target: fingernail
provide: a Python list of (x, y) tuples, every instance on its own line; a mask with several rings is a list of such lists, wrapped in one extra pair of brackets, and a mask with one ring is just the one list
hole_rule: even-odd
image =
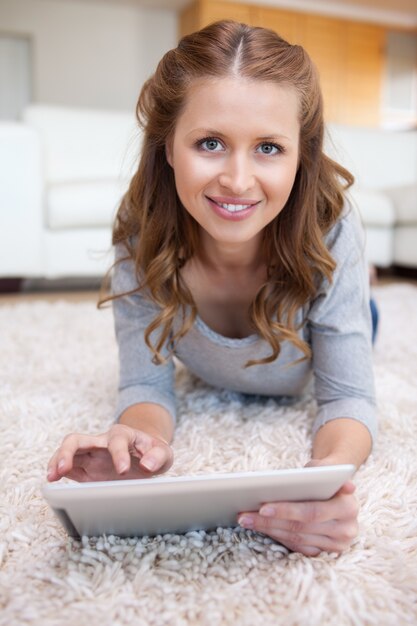
[(52, 468), (48, 468), (47, 472), (47, 476), (48, 480), (53, 474), (53, 472)]
[(118, 472), (121, 473), (125, 472), (128, 468), (128, 464), (127, 466), (126, 462), (123, 461), (118, 464)]
[(65, 461), (66, 460), (62, 459), (58, 462), (58, 469), (61, 470), (62, 470), (65, 465)]
[(244, 515), (238, 518), (238, 524), (243, 527), (246, 528), (253, 528), (254, 526), (254, 518), (248, 515)]
[(156, 465), (157, 464), (155, 459), (151, 458), (149, 458), (142, 462), (142, 465), (149, 470), (151, 470), (155, 469)]
[(275, 515), (275, 510), (273, 507), (269, 506), (264, 506), (266, 507), (262, 507), (259, 512), (261, 516), (271, 517)]

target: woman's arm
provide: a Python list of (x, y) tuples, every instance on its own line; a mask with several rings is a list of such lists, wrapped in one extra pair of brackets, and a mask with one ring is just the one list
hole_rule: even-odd
[[(317, 296), (309, 309), (307, 327), (310, 332), (318, 414), (313, 428), (314, 436), (310, 466), (352, 463), (357, 469), (368, 457), (377, 431), (376, 408), (372, 367), (371, 326), (366, 267), (362, 254), (363, 246), (355, 216), (352, 211), (336, 225), (331, 234), (331, 252), (338, 264), (331, 284), (323, 283)], [(265, 533), (295, 551), (314, 556), (322, 551), (339, 553), (349, 548), (358, 532), (358, 503), (354, 495), (355, 485), (349, 480), (329, 501), (318, 501), (265, 503), (258, 513), (246, 513), (239, 518), (240, 525)]]
[(365, 462), (371, 452), (372, 444), (372, 440), (369, 430), (360, 422), (356, 420), (347, 418), (337, 418), (326, 423), (318, 430), (313, 442), (312, 457), (312, 461), (325, 461), (330, 464), (353, 464), (358, 468)]
[(159, 308), (141, 292), (136, 291), (138, 286), (133, 260), (120, 261), (127, 255), (123, 244), (118, 244), (115, 250), (117, 263), (112, 278), (112, 290), (114, 294), (131, 294), (113, 299), (112, 304), (116, 336), (119, 353), (119, 392), (114, 417), (117, 422), (122, 423), (127, 418), (130, 425), (143, 420), (151, 427), (154, 420), (161, 423), (166, 438), (172, 438), (169, 415), (175, 420), (176, 405), (175, 398), (174, 365), (166, 345), (163, 352), (168, 361), (162, 365), (153, 364), (153, 355), (145, 340), (146, 329), (160, 312)]
[(134, 429), (145, 432), (164, 441), (168, 444), (172, 441), (174, 430), (174, 422), (173, 418), (167, 410), (160, 405), (152, 403), (146, 403), (144, 402), (135, 404), (127, 408), (120, 417), (119, 423), (129, 426)]

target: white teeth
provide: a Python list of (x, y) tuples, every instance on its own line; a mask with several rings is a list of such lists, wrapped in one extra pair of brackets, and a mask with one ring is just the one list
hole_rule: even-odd
[(240, 204), (235, 204), (219, 203), (219, 207), (220, 206), (224, 209), (230, 212), (236, 212), (241, 211), (248, 208), (253, 205), (249, 204), (244, 204), (246, 205)]

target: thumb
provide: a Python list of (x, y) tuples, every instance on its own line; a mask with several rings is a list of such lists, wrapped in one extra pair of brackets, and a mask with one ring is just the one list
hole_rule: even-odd
[(342, 486), (338, 492), (339, 495), (349, 495), (354, 493), (356, 489), (355, 485), (352, 481), (348, 481)]

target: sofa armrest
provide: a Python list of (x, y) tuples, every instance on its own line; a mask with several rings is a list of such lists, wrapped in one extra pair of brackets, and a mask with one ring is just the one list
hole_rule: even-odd
[(388, 267), (392, 265), (393, 261), (394, 237), (394, 228), (396, 220), (395, 209), (391, 199), (382, 191), (353, 187), (349, 192), (350, 199), (360, 216), (365, 232), (365, 251), (368, 262), (379, 267)]
[(43, 194), (41, 152), (39, 138), (35, 131), (20, 123), (8, 122), (0, 122), (0, 129), (0, 276), (9, 277), (42, 276), (42, 257), (43, 213), (42, 198)]

